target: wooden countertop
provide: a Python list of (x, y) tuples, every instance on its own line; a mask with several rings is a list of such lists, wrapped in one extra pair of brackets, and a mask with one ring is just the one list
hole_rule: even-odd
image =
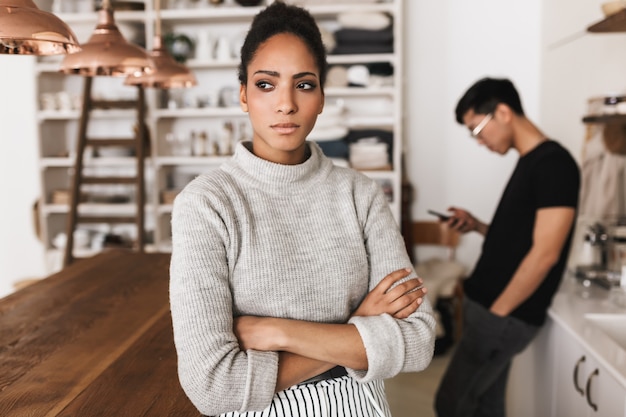
[(169, 254), (142, 254), (126, 251), (108, 251), (89, 259), (81, 260), (60, 272), (0, 300), (0, 416), (35, 416), (135, 417), (142, 416), (201, 416), (179, 386), (168, 299)]

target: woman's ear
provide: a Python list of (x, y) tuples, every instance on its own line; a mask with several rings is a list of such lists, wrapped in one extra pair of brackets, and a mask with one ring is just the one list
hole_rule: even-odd
[(248, 112), (248, 108), (246, 90), (246, 86), (242, 84), (240, 84), (240, 95), (239, 93), (240, 99), (240, 107), (243, 111), (247, 113)]

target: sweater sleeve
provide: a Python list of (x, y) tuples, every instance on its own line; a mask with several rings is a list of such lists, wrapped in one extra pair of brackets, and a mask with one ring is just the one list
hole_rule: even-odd
[[(424, 370), (432, 359), (434, 351), (435, 329), (435, 321), (429, 300), (425, 298), (421, 306), (408, 319), (396, 319), (389, 315), (353, 317), (348, 321), (357, 327), (365, 347), (368, 360), (368, 371), (349, 369), (350, 375), (361, 382), (390, 378), (401, 372), (412, 372)], [(398, 225), (392, 214), (381, 190), (374, 183), (373, 197), (368, 212), (364, 213), (365, 223), (365, 241), (370, 263), (370, 291), (389, 273), (411, 265)], [(413, 272), (410, 277), (416, 277)]]
[(185, 190), (176, 198), (172, 215), (172, 228), (173, 244), (170, 271), (170, 302), (175, 343), (178, 357), (178, 373), (181, 385), (193, 404), (203, 415), (214, 415), (232, 411), (262, 410), (271, 403), (275, 389), (278, 366), (278, 356), (277, 352), (241, 351), (233, 331), (233, 307), (229, 281), (229, 266), (227, 250), (233, 237), (228, 234), (228, 216), (220, 215), (219, 198), (209, 198), (203, 193)]

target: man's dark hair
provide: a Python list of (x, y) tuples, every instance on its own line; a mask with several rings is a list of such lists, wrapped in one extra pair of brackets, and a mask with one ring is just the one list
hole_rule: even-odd
[(281, 1), (276, 1), (257, 14), (254, 18), (241, 50), (241, 60), (238, 71), (238, 77), (241, 84), (246, 85), (248, 77), (247, 69), (250, 62), (254, 57), (260, 45), (275, 35), (285, 33), (295, 35), (307, 45), (313, 56), (319, 71), (320, 85), (322, 89), (326, 79), (328, 67), (326, 52), (319, 29), (314, 19), (309, 12), (302, 8), (286, 4)]
[(507, 79), (483, 78), (472, 85), (460, 99), (455, 110), (456, 119), (459, 124), (463, 124), (463, 117), (468, 111), (472, 110), (478, 114), (488, 114), (494, 112), (499, 103), (505, 104), (513, 110), (517, 114), (523, 117), (524, 113), (519, 95), (515, 87), (511, 81)]

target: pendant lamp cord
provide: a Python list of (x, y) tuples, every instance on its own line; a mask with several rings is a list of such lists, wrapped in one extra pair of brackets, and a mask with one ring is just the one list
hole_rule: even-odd
[(161, 28), (160, 7), (160, 0), (155, 0), (155, 14), (156, 18), (155, 23), (155, 31), (157, 32), (154, 34), (160, 38), (161, 36)]

